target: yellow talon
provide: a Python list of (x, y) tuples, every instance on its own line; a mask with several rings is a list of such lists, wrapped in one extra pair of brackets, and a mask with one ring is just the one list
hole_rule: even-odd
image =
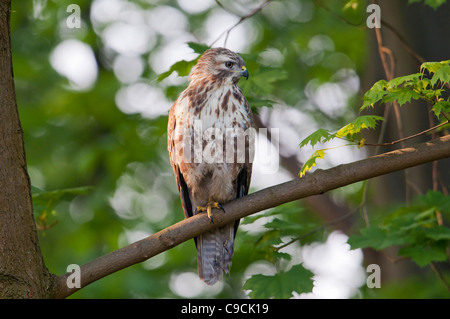
[(205, 211), (207, 212), (208, 219), (209, 218), (213, 224), (214, 222), (212, 216), (212, 208), (215, 208), (220, 209), (224, 211), (223, 207), (220, 203), (211, 201), (207, 203), (206, 206), (197, 206), (196, 208), (196, 212), (200, 212)]

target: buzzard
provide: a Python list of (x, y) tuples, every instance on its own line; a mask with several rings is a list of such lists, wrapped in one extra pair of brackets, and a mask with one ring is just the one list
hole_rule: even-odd
[[(247, 195), (251, 178), (255, 135), (253, 117), (249, 104), (238, 85), (240, 77), (248, 79), (249, 75), (242, 58), (233, 51), (223, 48), (213, 48), (204, 52), (190, 72), (188, 87), (179, 96), (170, 110), (168, 124), (168, 151), (186, 219), (205, 210), (213, 223), (212, 208), (219, 208), (224, 212), (222, 205), (237, 198)], [(195, 238), (198, 260), (198, 273), (200, 278), (210, 286), (221, 279), (223, 272), (229, 273), (234, 249), (234, 240), (239, 222), (232, 223), (205, 233)]]

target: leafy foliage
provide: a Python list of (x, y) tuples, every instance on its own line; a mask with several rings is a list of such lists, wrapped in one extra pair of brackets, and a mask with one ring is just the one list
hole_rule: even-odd
[[(412, 101), (421, 99), (433, 104), (432, 108), (436, 115), (442, 112), (449, 112), (450, 110), (447, 105), (448, 100), (442, 100), (445, 96), (445, 90), (441, 88), (446, 84), (450, 84), (450, 60), (439, 62), (427, 62), (422, 64), (420, 68), (421, 72), (405, 76), (395, 78), (388, 82), (384, 80), (377, 81), (370, 90), (365, 93), (361, 110), (365, 110), (369, 107), (373, 107), (377, 102), (385, 103), (397, 101), (400, 106)], [(431, 79), (428, 78), (425, 71), (432, 75)], [(435, 105), (441, 103), (436, 107)]]
[(308, 145), (309, 143), (312, 147), (314, 146), (318, 143), (323, 143), (328, 141), (332, 139), (337, 136), (334, 134), (330, 134), (329, 130), (323, 129), (319, 129), (307, 137), (300, 143), (300, 147), (303, 147)]
[(274, 99), (270, 98), (274, 92), (275, 88), (275, 85), (279, 85), (279, 83), (287, 78), (287, 73), (283, 70), (279, 68), (260, 66), (262, 65), (253, 65), (250, 77), (244, 82), (240, 83), (243, 92), (252, 108), (255, 113), (258, 113), (258, 108), (265, 106), (271, 107), (274, 103)]
[(158, 76), (158, 81), (162, 81), (163, 80), (169, 76), (174, 72), (178, 72), (178, 76), (188, 76), (192, 68), (196, 63), (197, 59), (196, 59), (189, 61), (184, 61), (186, 60), (179, 61), (172, 65), (170, 69), (166, 72), (163, 73)]
[(363, 116), (360, 116), (354, 120), (337, 131), (336, 137), (340, 138), (344, 138), (346, 137), (350, 139), (356, 135), (357, 135), (364, 129), (373, 129), (377, 126), (378, 122), (384, 120), (383, 117), (372, 115), (367, 115)]
[[(383, 117), (372, 115), (363, 115), (365, 116), (360, 116), (348, 124), (339, 129), (336, 133), (331, 133), (327, 130), (323, 129), (319, 129), (304, 139), (300, 144), (300, 148), (310, 144), (313, 146), (319, 143), (324, 143), (336, 138), (342, 139), (355, 143), (354, 141), (359, 139), (359, 135), (363, 129), (373, 129), (377, 126), (378, 122), (384, 120)], [(298, 175), (302, 177), (316, 165), (316, 160), (324, 158), (326, 149), (321, 149), (315, 151), (303, 165)], [(362, 145), (360, 141), (357, 145)]]
[[(395, 101), (401, 106), (414, 100), (424, 100), (428, 102), (432, 105), (432, 110), (437, 118), (441, 119), (443, 114), (450, 112), (450, 97), (444, 100), (448, 93), (443, 87), (450, 84), (450, 60), (439, 62), (427, 62), (422, 64), (420, 68), (421, 72), (395, 78), (389, 81), (383, 80), (378, 81), (364, 94), (363, 103), (360, 109), (362, 111), (374, 106), (376, 103), (391, 103)], [(324, 143), (336, 138), (340, 138), (352, 142), (360, 147), (364, 145), (365, 140), (361, 139), (359, 135), (363, 129), (375, 129), (378, 123), (384, 120), (382, 117), (373, 115), (364, 115), (358, 117), (354, 120), (341, 128), (335, 133), (331, 134), (327, 129), (320, 129), (311, 134), (300, 143), (300, 148), (304, 147), (310, 143), (312, 147), (318, 143)], [(304, 164), (299, 173), (300, 177), (304, 176), (306, 172), (311, 170), (316, 165), (316, 160), (324, 157), (326, 148), (315, 152)], [(430, 80), (425, 71), (432, 75)]]
[(298, 293), (308, 292), (312, 291), (313, 285), (312, 279), (313, 273), (305, 268), (301, 264), (293, 266), (290, 270), (284, 272), (280, 272), (272, 276), (259, 275), (255, 275), (248, 279), (242, 289), (251, 290), (249, 296), (256, 299), (269, 298), (278, 298), (283, 299), (291, 298), (294, 291)]
[[(433, 8), (434, 9), (436, 9), (443, 4), (445, 4), (447, 0), (424, 0), (424, 4), (425, 4)], [(410, 4), (418, 2), (420, 2), (423, 0), (408, 0), (409, 5)]]
[[(277, 270), (276, 274), (272, 276), (260, 275), (254, 275), (247, 279), (243, 287), (246, 290), (252, 290), (248, 295), (252, 298), (288, 298), (292, 297), (292, 292), (302, 293), (311, 291), (313, 286), (312, 274), (309, 270), (305, 269), (301, 263), (293, 263), (291, 254), (284, 252), (279, 249), (288, 239), (300, 241), (299, 235), (303, 234), (301, 241), (305, 244), (322, 238), (322, 232), (315, 231), (319, 228), (317, 223), (308, 220), (304, 209), (300, 208), (294, 203), (288, 203), (266, 212), (247, 217), (243, 220), (242, 225), (251, 225), (262, 220), (267, 220), (264, 224), (264, 231), (258, 234), (240, 233), (238, 239), (253, 247), (253, 252), (264, 257), (264, 259), (273, 264)], [(287, 265), (293, 265), (287, 269)]]
[(157, 78), (158, 82), (163, 80), (169, 76), (174, 72), (177, 72), (178, 76), (182, 77), (184, 76), (188, 76), (192, 68), (196, 63), (199, 57), (203, 52), (209, 48), (209, 47), (203, 44), (193, 42), (189, 42), (187, 43), (190, 48), (194, 50), (194, 52), (199, 54), (200, 55), (196, 58), (192, 60), (188, 61), (182, 60), (177, 62), (171, 66), (169, 70), (159, 75)]
[(306, 174), (306, 172), (311, 170), (316, 164), (316, 161), (319, 159), (323, 159), (325, 155), (325, 150), (318, 150), (313, 153), (303, 165), (299, 173), (299, 176), (302, 177)]
[[(268, 220), (264, 224), (265, 231), (260, 235), (253, 236), (247, 235), (246, 241), (253, 243), (256, 250), (264, 256), (264, 258), (274, 264), (278, 264), (282, 259), (290, 260), (290, 255), (285, 253), (280, 252), (278, 248), (283, 242), (281, 238), (291, 238), (296, 237), (300, 234), (308, 234), (312, 230), (316, 229), (319, 226), (314, 222), (305, 222), (306, 218), (304, 209), (291, 203), (288, 203), (266, 212), (247, 217), (243, 220), (242, 225), (249, 225), (264, 219)], [(314, 236), (310, 236), (305, 240), (308, 242), (313, 239), (318, 239)]]
[(383, 222), (378, 225), (364, 228), (360, 230), (361, 235), (352, 235), (347, 241), (351, 245), (352, 249), (369, 247), (380, 250), (393, 246), (401, 246), (398, 252), (399, 256), (409, 258), (417, 264), (422, 267), (433, 262), (444, 261), (448, 259), (447, 250), (450, 246), (450, 228), (438, 223), (438, 216), (450, 216), (450, 198), (440, 192), (430, 191), (427, 194), (419, 197), (416, 204), (410, 206), (397, 209), (388, 215)]
[(57, 219), (53, 220), (51, 219), (56, 218), (56, 207), (62, 199), (69, 199), (73, 198), (78, 195), (86, 195), (93, 188), (89, 187), (82, 187), (65, 189), (61, 189), (53, 191), (45, 191), (33, 186), (32, 187), (32, 195), (33, 209), (37, 223), (38, 229), (43, 230), (47, 229), (53, 226), (57, 223)]

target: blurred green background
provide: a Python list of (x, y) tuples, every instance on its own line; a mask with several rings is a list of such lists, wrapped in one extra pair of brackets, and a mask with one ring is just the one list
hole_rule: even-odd
[[(11, 18), (14, 72), (19, 111), (24, 132), (28, 170), (35, 193), (77, 188), (39, 203), (35, 210), (41, 248), (47, 266), (52, 273), (63, 274), (69, 264), (81, 264), (156, 232), (184, 218), (167, 152), (166, 139), (167, 114), (172, 103), (187, 84), (187, 78), (173, 74), (159, 83), (156, 78), (178, 60), (192, 60), (197, 56), (187, 43), (194, 42), (209, 45), (222, 33), (263, 2), (254, 0), (220, 1), (222, 8), (214, 0), (103, 0), (87, 1), (41, 0), (25, 1), (13, 0)], [(385, 77), (380, 63), (373, 31), (365, 26), (367, 1), (349, 0), (330, 1), (291, 0), (275, 1), (231, 31), (226, 46), (243, 54), (250, 73), (249, 82), (241, 83), (245, 93), (264, 125), (280, 129), (280, 169), (269, 177), (256, 171), (251, 191), (294, 177), (309, 154), (299, 152), (298, 143), (317, 128), (337, 129), (358, 115), (362, 95), (376, 81)], [(232, 271), (222, 284), (212, 287), (201, 286), (196, 277), (196, 251), (192, 239), (148, 261), (120, 271), (96, 282), (74, 294), (73, 298), (168, 298), (187, 297), (238, 298), (246, 296), (242, 286), (244, 278), (270, 267), (270, 257), (264, 249), (255, 249), (265, 238), (264, 227), (249, 220), (238, 233)], [(448, 37), (449, 3), (434, 9), (419, 3), (409, 4), (403, 1), (379, 1), (383, 16), (427, 62), (447, 59), (450, 52)], [(448, 297), (444, 285), (428, 270), (421, 270), (406, 262), (402, 265), (384, 264), (387, 276), (380, 291), (356, 287), (344, 297)], [(384, 207), (406, 202), (407, 193), (403, 176), (399, 173), (378, 181), (370, 192), (370, 206), (374, 215), (384, 211)], [(333, 219), (307, 203), (299, 202), (283, 206), (286, 220), (302, 225), (319, 225)], [(382, 27), (385, 44), (396, 52), (396, 76), (418, 72), (419, 63), (407, 53), (393, 33)], [(360, 203), (361, 183), (331, 193), (327, 198), (331, 205), (348, 211)], [(412, 105), (404, 119), (407, 134), (428, 127), (423, 106)], [(337, 150), (321, 168), (364, 158), (370, 151), (354, 149)], [(350, 227), (327, 227), (303, 240), (302, 244), (326, 240), (332, 229), (350, 233)], [(428, 166), (414, 174), (418, 186), (424, 193), (432, 183)], [(72, 3), (80, 7), (81, 23), (80, 28), (69, 28), (77, 11), (67, 10)], [(386, 141), (395, 139), (395, 129), (388, 127)], [(352, 227), (364, 225), (357, 214)], [(225, 36), (215, 43), (223, 47)]]

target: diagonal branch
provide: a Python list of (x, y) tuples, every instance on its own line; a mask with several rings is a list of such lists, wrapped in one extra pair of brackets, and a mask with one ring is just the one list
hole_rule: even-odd
[[(224, 205), (225, 213), (216, 212), (213, 225), (204, 214), (199, 214), (175, 224), (148, 237), (98, 258), (86, 264), (81, 267), (81, 287), (85, 287), (91, 283), (117, 271), (146, 260), (216, 227), (220, 227), (233, 221), (269, 208), (275, 207), (288, 202), (323, 193), (353, 183), (393, 172), (433, 161), (450, 157), (450, 135), (411, 147), (386, 153), (348, 164), (342, 165), (326, 170), (318, 170), (304, 177), (264, 189)], [(56, 278), (55, 298), (66, 298), (81, 288), (69, 288), (66, 284), (69, 273)]]

